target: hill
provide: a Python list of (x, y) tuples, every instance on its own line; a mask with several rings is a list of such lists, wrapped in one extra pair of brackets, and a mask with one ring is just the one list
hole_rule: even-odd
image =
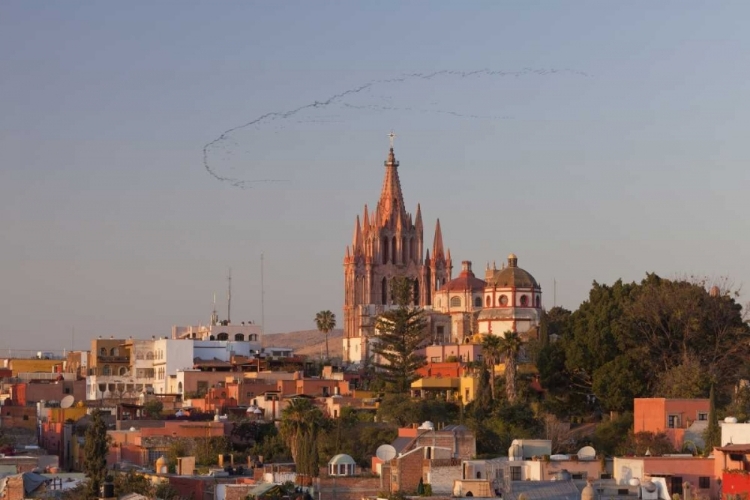
[[(283, 333), (267, 334), (263, 336), (263, 347), (284, 347), (293, 348), (295, 353), (312, 357), (325, 356), (325, 335), (317, 330), (306, 330)], [(343, 330), (339, 329), (335, 329), (328, 333), (329, 341), (329, 353), (332, 358), (342, 356), (343, 346), (342, 347)]]

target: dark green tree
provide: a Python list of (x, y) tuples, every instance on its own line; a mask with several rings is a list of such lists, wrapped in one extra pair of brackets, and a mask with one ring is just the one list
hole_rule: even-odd
[(384, 422), (400, 427), (404, 427), (414, 423), (419, 422), (421, 416), (418, 401), (414, 399), (407, 393), (395, 393), (393, 394), (385, 394), (382, 399), (378, 407), (377, 416), (379, 421)]
[(86, 486), (86, 493), (89, 498), (98, 498), (100, 493), (100, 488), (104, 482), (107, 470), (107, 464), (106, 459), (109, 449), (109, 439), (105, 422), (99, 409), (94, 409), (91, 415), (91, 420), (86, 430), (85, 435), (84, 457), (83, 469), (88, 479)]
[(294, 461), (296, 465), (297, 473), (303, 476), (317, 477), (319, 473), (318, 466), (319, 460), (317, 439), (323, 424), (323, 414), (310, 400), (302, 398), (294, 398), (282, 412), (281, 429), (281, 434), (289, 447)]
[(705, 448), (704, 449), (707, 456), (713, 452), (713, 448), (721, 445), (721, 429), (718, 420), (718, 416), (716, 412), (715, 395), (714, 386), (712, 385), (710, 389), (710, 393), (709, 398), (710, 402), (708, 420), (708, 425), (704, 433)]
[(154, 489), (152, 483), (146, 476), (139, 474), (132, 470), (130, 470), (124, 473), (115, 474), (113, 482), (116, 496), (119, 497), (131, 493), (136, 493), (148, 497), (152, 497), (154, 493)]
[(391, 281), (392, 289), (392, 296), (397, 307), (382, 314), (376, 321), (376, 340), (373, 344), (372, 352), (384, 361), (374, 363), (377, 375), (385, 384), (388, 392), (408, 393), (412, 382), (418, 378), (416, 371), (426, 363), (425, 357), (416, 352), (429, 338), (429, 333), (423, 311), (418, 307), (411, 305), (413, 298), (413, 281), (407, 277), (395, 278)]
[(605, 409), (617, 411), (632, 410), (634, 398), (643, 396), (646, 391), (646, 375), (641, 367), (641, 362), (627, 354), (617, 356), (614, 360), (605, 364), (596, 370), (593, 375), (593, 392)]
[(507, 400), (511, 404), (516, 403), (517, 393), (516, 385), (517, 373), (517, 359), (523, 345), (523, 341), (517, 332), (506, 331), (500, 341), (500, 353), (503, 355), (505, 363), (505, 387)]
[(699, 359), (694, 354), (690, 353), (685, 356), (684, 362), (658, 374), (656, 378), (654, 390), (654, 395), (658, 397), (677, 399), (682, 399), (705, 398), (710, 389), (711, 383), (710, 377), (701, 365)]
[(490, 386), (489, 385), (492, 401), (497, 400), (496, 393), (496, 379), (495, 368), (502, 357), (502, 342), (500, 337), (492, 334), (487, 334), (482, 339), (482, 352), (484, 361), (489, 372)]

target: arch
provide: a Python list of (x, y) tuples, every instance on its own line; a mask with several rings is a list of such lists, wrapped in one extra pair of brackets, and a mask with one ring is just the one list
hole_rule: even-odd
[(507, 306), (508, 304), (508, 296), (503, 294), (503, 295), (500, 296), (498, 300), (498, 305), (503, 306)]
[(431, 270), (427, 266), (425, 276), (426, 290), (425, 305), (430, 305), (432, 304), (431, 300), (432, 288)]
[(391, 246), (392, 244), (391, 253), (391, 261), (395, 264), (396, 264), (397, 258), (397, 243), (395, 235), (391, 240)]
[(490, 295), (487, 295), (485, 303), (486, 307), (491, 307), (492, 303), (492, 300)]
[(413, 298), (414, 304), (418, 306), (420, 303), (420, 298), (419, 281), (418, 279), (414, 279), (413, 286)]
[(111, 369), (109, 365), (104, 365), (102, 372), (103, 375), (107, 376), (111, 374)]
[(119, 356), (119, 350), (117, 347), (113, 347), (110, 351), (110, 355), (113, 356)]
[(408, 261), (408, 252), (407, 239), (406, 237), (402, 237), (401, 243), (402, 247), (401, 251), (402, 255), (401, 263), (405, 265)]
[(387, 264), (389, 259), (389, 240), (387, 236), (384, 236), (382, 242), (381, 254), (382, 256), (382, 264)]
[(476, 474), (476, 479), (481, 479), (481, 471), (477, 471)]
[(125, 376), (127, 373), (127, 368), (123, 366), (119, 368), (119, 375), (121, 376)]
[(387, 302), (388, 291), (387, 288), (388, 284), (387, 280), (384, 276), (381, 283), (381, 304), (386, 306)]
[(450, 307), (461, 307), (461, 299), (459, 296), (455, 296), (450, 298)]
[(481, 297), (476, 296), (474, 300), (474, 307), (480, 307), (482, 306), (482, 302)]
[(541, 308), (541, 299), (539, 295), (536, 295), (535, 302), (536, 309), (537, 308)]
[(245, 340), (244, 336), (245, 335), (241, 333), (237, 333), (236, 335), (235, 333), (234, 340), (237, 341), (243, 341)]
[(183, 389), (183, 384), (180, 380), (177, 385), (177, 389), (179, 393), (182, 393)]
[(103, 346), (100, 350), (100, 355), (103, 356), (107, 356), (107, 349), (104, 347)]
[(527, 307), (529, 302), (528, 297), (527, 295), (521, 295), (520, 300), (520, 305), (523, 307)]
[(210, 335), (209, 338), (209, 340), (213, 341), (214, 339), (215, 341), (215, 337), (214, 335)]
[(136, 359), (138, 360), (142, 360), (144, 359), (144, 355), (143, 352), (139, 351), (137, 352), (136, 353)]
[(154, 355), (153, 352), (149, 351), (148, 351), (145, 356), (146, 360), (152, 360), (154, 359)]
[(222, 341), (226, 341), (230, 338), (229, 337), (228, 333), (224, 332), (220, 332), (216, 337), (216, 340)]

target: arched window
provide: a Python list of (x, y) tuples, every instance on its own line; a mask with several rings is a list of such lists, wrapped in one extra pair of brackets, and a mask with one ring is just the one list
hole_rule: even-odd
[(143, 352), (138, 351), (137, 353), (136, 351), (136, 359), (138, 360), (142, 360), (144, 359), (144, 355)]
[(492, 301), (491, 296), (487, 295), (485, 303), (486, 307), (491, 307), (492, 303)]
[(104, 365), (102, 372), (103, 374), (107, 376), (111, 374), (111, 369), (109, 365)]
[(401, 240), (402, 248), (401, 250), (402, 256), (401, 262), (405, 265), (408, 261), (408, 252), (407, 241), (406, 237), (402, 237), (402, 242)]
[(103, 356), (107, 356), (107, 349), (103, 347), (100, 350), (100, 355)]
[(229, 339), (229, 337), (228, 333), (224, 332), (222, 332), (217, 335), (216, 339), (220, 341), (225, 341)]
[(396, 263), (397, 257), (397, 246), (396, 237), (394, 236), (391, 241), (392, 248), (391, 253), (391, 259), (394, 264)]
[(450, 299), (450, 307), (461, 307), (461, 298), (457, 296), (455, 296)]
[(388, 285), (387, 280), (385, 277), (382, 279), (381, 286), (381, 304), (386, 305), (387, 303), (388, 290), (387, 289)]
[(113, 347), (110, 352), (111, 356), (119, 356), (119, 350), (117, 347)]
[(503, 306), (507, 306), (508, 302), (508, 297), (505, 295), (501, 295), (498, 301), (499, 305), (505, 307)]
[(127, 368), (123, 366), (119, 368), (119, 375), (122, 376), (126, 375), (127, 373)]
[(474, 302), (474, 306), (477, 307), (481, 307), (482, 305), (481, 297), (475, 297)]
[(389, 241), (388, 237), (383, 237), (381, 250), (382, 258), (382, 264), (387, 264), (389, 259)]
[(541, 306), (541, 300), (539, 295), (537, 295), (535, 300), (536, 304), (536, 308), (540, 308)]
[(146, 354), (146, 360), (153, 360), (154, 358), (153, 352), (149, 351)]
[(235, 333), (234, 340), (237, 341), (244, 341), (244, 335), (240, 333), (236, 334)]
[(528, 306), (528, 296), (526, 295), (522, 295), (520, 298), (520, 304), (523, 308), (524, 307)]
[(180, 381), (177, 386), (178, 393), (182, 393), (183, 389), (183, 383)]
[(431, 271), (429, 267), (427, 267), (426, 272), (425, 278), (426, 280), (426, 292), (425, 303), (426, 305), (430, 305), (432, 304), (432, 300), (431, 293), (432, 293), (431, 286), (432, 281), (431, 278)]

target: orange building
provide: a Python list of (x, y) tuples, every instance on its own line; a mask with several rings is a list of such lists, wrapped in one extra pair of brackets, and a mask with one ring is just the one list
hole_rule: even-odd
[(655, 398), (635, 398), (634, 403), (634, 432), (648, 432), (657, 433), (664, 432), (669, 438), (676, 450), (681, 451), (687, 439), (693, 441), (698, 440), (702, 443), (702, 432), (707, 424), (710, 403), (708, 399), (677, 399)]

